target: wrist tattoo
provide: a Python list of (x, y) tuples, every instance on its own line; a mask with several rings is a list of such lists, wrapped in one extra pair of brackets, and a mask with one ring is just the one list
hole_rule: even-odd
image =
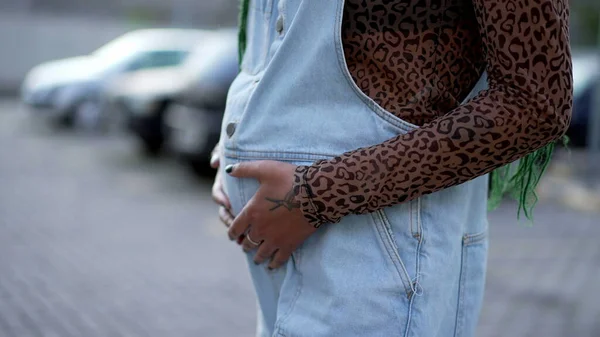
[(298, 195), (297, 188), (293, 188), (285, 195), (284, 199), (279, 199), (271, 198), (267, 197), (266, 200), (275, 204), (269, 211), (273, 211), (281, 207), (284, 207), (288, 209), (288, 211), (292, 211), (294, 209), (301, 207), (301, 203), (294, 198)]

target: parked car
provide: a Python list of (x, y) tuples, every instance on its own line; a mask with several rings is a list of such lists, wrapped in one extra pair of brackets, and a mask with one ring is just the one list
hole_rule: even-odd
[[(140, 140), (142, 148), (146, 154), (154, 155), (159, 153), (167, 136), (164, 126), (164, 112), (172, 101), (174, 96), (182, 90), (185, 82), (180, 69), (181, 64), (175, 66), (144, 70), (126, 74), (118, 78), (108, 87), (106, 95), (113, 128), (124, 129), (132, 133)], [(191, 55), (197, 54), (193, 51)]]
[(570, 139), (570, 144), (577, 147), (583, 147), (587, 146), (588, 138), (588, 129), (592, 114), (596, 113), (600, 113), (600, 111), (595, 111), (594, 100), (600, 85), (600, 52), (592, 50), (577, 51), (573, 50), (573, 57), (574, 101), (572, 119), (570, 126), (567, 133)]
[(22, 101), (33, 111), (69, 127), (73, 122), (82, 120), (94, 123), (99, 123), (105, 109), (104, 91), (107, 83), (120, 74), (145, 69), (177, 65), (184, 61), (192, 49), (200, 42), (204, 35), (204, 31), (187, 29), (147, 29), (130, 32), (110, 42), (89, 55), (47, 62), (34, 67), (27, 75), (22, 85), (21, 92)]
[(206, 71), (205, 66), (206, 60), (209, 60), (226, 45), (230, 48), (235, 48), (237, 39), (237, 32), (233, 29), (222, 29), (208, 32), (202, 42), (194, 50), (185, 62), (177, 66), (146, 70), (124, 75), (116, 79), (110, 87), (108, 95), (113, 112), (125, 117), (129, 128), (141, 142), (142, 147), (145, 152), (153, 155), (159, 153), (169, 138), (169, 129), (165, 123), (165, 114), (170, 110), (175, 99), (191, 86), (196, 85), (198, 77)]
[(221, 124), (229, 88), (238, 73), (238, 48), (236, 34), (227, 34), (221, 38), (216, 39), (209, 49), (204, 54), (202, 59), (190, 60), (191, 62), (197, 61), (195, 75), (180, 95), (176, 96), (174, 102), (168, 110), (166, 121), (170, 131), (169, 147), (197, 172), (206, 172), (210, 153), (219, 140)]

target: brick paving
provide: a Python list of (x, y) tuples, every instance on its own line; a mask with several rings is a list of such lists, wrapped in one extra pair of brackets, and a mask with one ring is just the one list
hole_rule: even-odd
[[(122, 337), (252, 336), (255, 319), (254, 299), (243, 259), (236, 248), (225, 239), (210, 199), (209, 182), (195, 180), (171, 160), (147, 160), (136, 156), (132, 143), (118, 137), (98, 137), (69, 133), (55, 134), (19, 114), (14, 103), (0, 101), (0, 337)], [(598, 213), (569, 208), (550, 200), (541, 202), (536, 211), (536, 225), (516, 224), (513, 205), (505, 205), (490, 215), (491, 241), (487, 290), (478, 336), (600, 337), (600, 254)]]

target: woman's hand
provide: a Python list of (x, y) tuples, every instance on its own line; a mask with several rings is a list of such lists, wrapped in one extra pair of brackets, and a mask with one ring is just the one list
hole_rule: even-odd
[[(295, 198), (298, 193), (293, 187), (293, 182), (296, 166), (286, 163), (274, 161), (252, 161), (226, 167), (226, 171), (232, 176), (239, 178), (252, 178), (258, 180), (260, 186), (256, 193), (232, 223), (229, 230), (229, 236), (231, 240), (242, 240), (243, 249), (247, 252), (258, 248), (254, 260), (258, 265), (270, 259), (269, 268), (274, 269), (279, 267), (285, 263), (298, 246), (317, 230), (307, 222), (300, 208), (300, 203)], [(241, 239), (244, 235), (246, 239)]]
[[(219, 205), (219, 209), (218, 213), (220, 219), (228, 229), (230, 227), (234, 219), (234, 217), (231, 211), (231, 205), (229, 199), (224, 191), (223, 187), (222, 174), (220, 170), (218, 170), (216, 175), (212, 189), (212, 197), (215, 202)], [(213, 169), (218, 169), (220, 165), (218, 146), (212, 152), (210, 164)]]

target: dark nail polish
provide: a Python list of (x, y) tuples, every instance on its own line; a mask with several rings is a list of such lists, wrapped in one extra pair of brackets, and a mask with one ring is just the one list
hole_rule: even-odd
[(226, 173), (231, 173), (233, 171), (234, 165), (227, 165), (225, 169)]

